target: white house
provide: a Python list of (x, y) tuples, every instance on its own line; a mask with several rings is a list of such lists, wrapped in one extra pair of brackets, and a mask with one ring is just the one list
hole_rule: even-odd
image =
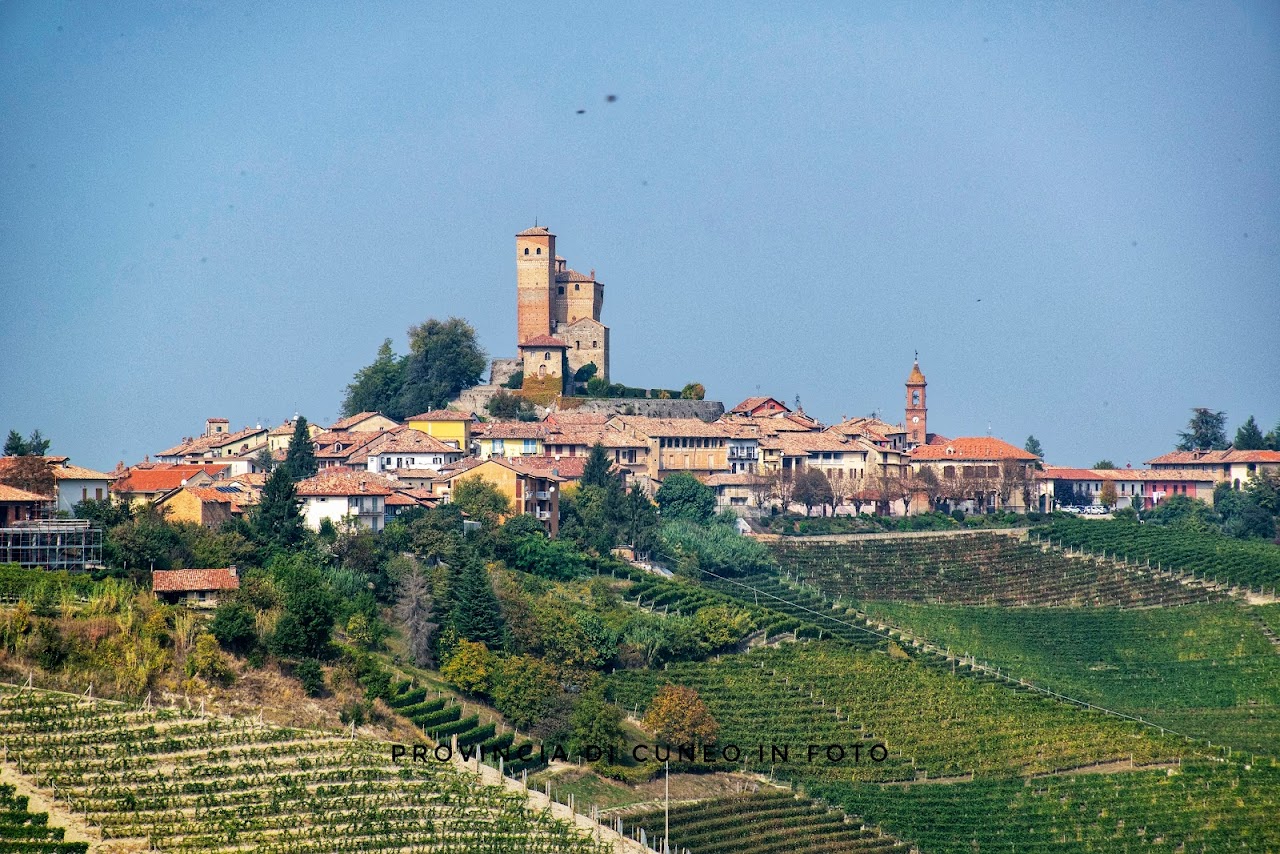
[(406, 470), (423, 470), (438, 471), (443, 467), (461, 460), (465, 455), (465, 451), (417, 430), (403, 429), (393, 433), (388, 433), (371, 443), (351, 460), (354, 465), (362, 455), (365, 459), (367, 472), (388, 472)]
[(331, 469), (297, 483), (296, 493), (301, 502), (301, 512), (308, 527), (317, 531), (326, 519), (336, 526), (348, 519), (377, 532), (383, 528), (386, 516), (386, 500), (393, 492), (386, 479), (372, 472)]

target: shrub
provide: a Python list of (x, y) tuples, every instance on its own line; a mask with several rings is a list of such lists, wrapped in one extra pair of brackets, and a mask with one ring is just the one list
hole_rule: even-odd
[(294, 674), (299, 680), (305, 693), (312, 697), (317, 697), (324, 693), (325, 689), (324, 674), (317, 659), (309, 658), (300, 662), (294, 669)]

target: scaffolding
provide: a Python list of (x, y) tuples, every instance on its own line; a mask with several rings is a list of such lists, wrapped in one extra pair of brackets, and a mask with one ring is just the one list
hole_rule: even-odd
[(72, 519), (64, 520), (49, 519), (13, 523), (11, 527), (0, 528), (0, 564), (15, 563), (23, 567), (55, 570), (82, 571), (102, 568), (102, 528), (94, 527), (89, 521)]

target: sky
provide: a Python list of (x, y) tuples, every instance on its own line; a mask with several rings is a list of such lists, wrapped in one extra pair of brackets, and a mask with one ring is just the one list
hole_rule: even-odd
[(950, 436), (996, 435), (1020, 446), (1034, 433), (1053, 464), (1088, 465), (1103, 457), (1136, 465), (1171, 448), (1195, 406), (1227, 411), (1230, 432), (1252, 413), (1266, 431), (1280, 420), (1280, 5), (1273, 3), (987, 3), (494, 4), (356, 3), (276, 4), (221, 2), (5, 2), (0, 18), (0, 431), (41, 429), (55, 452), (96, 469), (137, 461), (202, 430), (207, 416), (274, 426), (296, 412), (326, 425), (338, 417), (344, 387), (387, 337), (404, 353), (408, 327), (431, 317), (466, 317), (490, 356), (515, 356), (514, 234), (536, 222), (551, 227), (570, 266), (603, 280), (613, 380), (651, 388), (700, 382), (728, 407), (750, 394), (772, 395), (827, 422), (874, 412), (899, 422), (914, 352), (928, 380), (929, 429)]

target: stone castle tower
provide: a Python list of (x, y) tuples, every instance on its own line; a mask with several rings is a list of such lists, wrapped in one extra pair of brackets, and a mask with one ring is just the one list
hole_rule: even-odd
[(928, 439), (927, 427), (926, 380), (919, 367), (917, 358), (906, 383), (906, 413), (905, 425), (907, 433), (907, 448), (927, 443)]
[(609, 329), (600, 320), (603, 298), (603, 284), (595, 279), (595, 271), (583, 274), (568, 268), (565, 259), (556, 255), (556, 236), (545, 227), (536, 226), (516, 234), (517, 300), (517, 342), (523, 359), (528, 359), (525, 344), (540, 339), (536, 347), (546, 349), (548, 336), (564, 345), (567, 387), (576, 371), (589, 364), (596, 364), (596, 376), (607, 380), (609, 375)]

